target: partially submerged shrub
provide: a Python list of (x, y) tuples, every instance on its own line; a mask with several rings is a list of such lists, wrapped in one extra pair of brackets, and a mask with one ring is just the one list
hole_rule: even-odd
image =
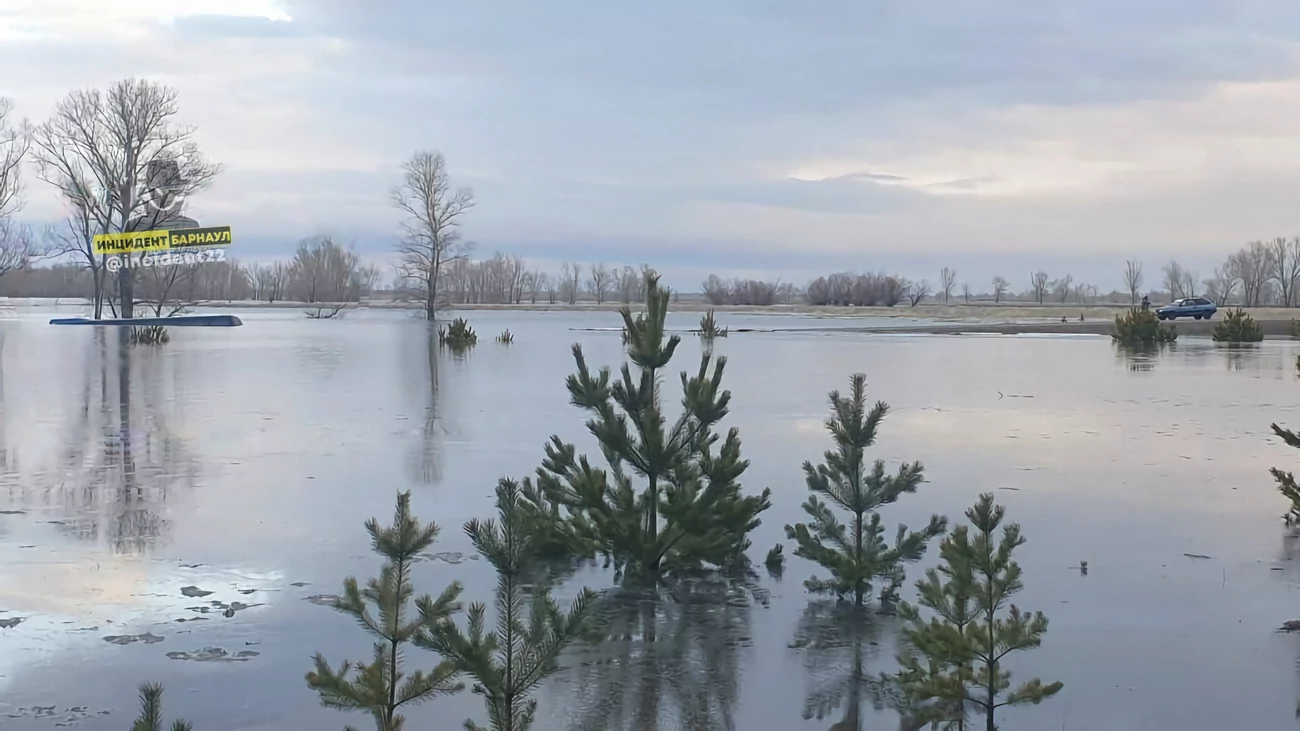
[(497, 336), (496, 340), (498, 343), (508, 345), (513, 343), (513, 334), (507, 329)]
[(1235, 344), (1261, 342), (1264, 337), (1262, 326), (1252, 317), (1240, 308), (1228, 312), (1223, 319), (1215, 326), (1212, 337), (1215, 342), (1231, 343)]
[(456, 318), (450, 325), (439, 328), (439, 344), (456, 348), (468, 348), (477, 344), (477, 336), (473, 329), (464, 318)]
[(700, 320), (700, 325), (699, 336), (706, 341), (711, 340), (717, 337), (727, 337), (728, 333), (728, 329), (719, 327), (714, 315), (714, 309), (710, 308)]
[(1126, 314), (1116, 316), (1112, 336), (1114, 341), (1123, 345), (1151, 345), (1176, 342), (1177, 332), (1173, 325), (1162, 323), (1153, 311), (1130, 308)]
[(129, 342), (133, 345), (158, 345), (167, 343), (170, 339), (168, 332), (163, 326), (157, 325), (152, 326), (132, 327), (129, 332)]

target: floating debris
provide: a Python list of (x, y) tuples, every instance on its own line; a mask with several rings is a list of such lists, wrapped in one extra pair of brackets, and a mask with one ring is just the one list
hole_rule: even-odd
[(181, 568), (196, 569), (205, 566), (205, 564), (199, 563), (193, 564), (181, 564), (180, 566)]
[[(14, 718), (53, 719), (55, 726), (73, 726), (92, 715), (86, 707), (70, 707), (59, 711), (56, 706), (34, 706), (30, 707), (19, 707), (15, 712), (4, 714), (8, 717)], [(95, 715), (108, 715), (112, 712), (107, 710), (99, 710)]]
[(22, 510), (0, 510), (0, 515), (22, 515), (26, 512)]
[(258, 590), (254, 589), (242, 589), (238, 592), (244, 595), (249, 595), (254, 593)]
[(1287, 632), (1300, 631), (1300, 620), (1288, 620), (1276, 631), (1281, 632)]
[(188, 611), (193, 611), (205, 614), (216, 612), (220, 612), (227, 617), (232, 617), (236, 612), (257, 606), (261, 606), (261, 604), (246, 604), (236, 601), (228, 604), (219, 600), (210, 600), (210, 604), (206, 606), (187, 607)]
[(0, 619), (0, 629), (7, 629), (15, 627), (23, 622), (28, 618), (25, 617), (13, 617), (15, 618)]
[(213, 594), (214, 592), (202, 590), (195, 586), (188, 586), (180, 588), (183, 596), (194, 598), (199, 598)]
[(201, 650), (189, 652), (183, 651), (169, 652), (165, 654), (169, 659), (188, 660), (200, 662), (244, 662), (261, 654), (257, 652), (246, 650), (231, 654), (222, 648), (208, 647)]
[(110, 644), (121, 645), (126, 645), (138, 642), (143, 642), (146, 644), (153, 644), (164, 641), (164, 637), (154, 635), (151, 633), (147, 632), (139, 635), (106, 636), (102, 639)]
[(300, 588), (309, 585), (309, 582), (294, 582), (289, 585)]
[(1186, 557), (1194, 559), (1211, 559), (1212, 557), (1207, 555), (1187, 553), (1182, 554)]
[(323, 594), (305, 597), (305, 600), (314, 604), (322, 606), (337, 607), (340, 599), (334, 595), (327, 595)]
[(203, 617), (194, 617), (190, 618), (179, 618), (174, 620), (175, 622), (180, 623), (190, 622), (197, 621), (208, 621), (209, 618)]
[(478, 554), (472, 554), (468, 556), (459, 552), (440, 552), (436, 553), (427, 553), (419, 554), (419, 559), (428, 560), (441, 561), (449, 564), (456, 565), (460, 564), (467, 560), (477, 560), (480, 558)]

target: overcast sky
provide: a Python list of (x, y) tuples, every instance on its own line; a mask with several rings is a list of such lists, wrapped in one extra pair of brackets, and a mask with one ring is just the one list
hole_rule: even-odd
[[(655, 264), (681, 282), (708, 272), (778, 273), (799, 281), (812, 272), (884, 268), (934, 280), (945, 263), (979, 287), (1001, 272), (1021, 288), (1033, 268), (1117, 287), (1126, 256), (1140, 255), (1151, 271), (1175, 255), (1204, 274), (1245, 240), (1300, 234), (1300, 12), (1293, 0), (954, 0), (686, 1), (497, 0), (0, 0), (0, 92), (38, 123), (66, 92), (137, 75), (175, 86), (202, 148), (228, 169), (192, 206), (201, 221), (233, 225), (244, 257), (287, 255), (299, 237), (330, 231), (374, 256), (391, 249), (398, 217), (386, 198), (402, 160), (420, 148), (443, 150), (455, 180), (474, 189), (479, 202), (465, 228), (484, 255), (497, 249), (547, 263), (566, 258)], [(35, 221), (58, 218), (58, 200), (32, 179), (25, 216)]]

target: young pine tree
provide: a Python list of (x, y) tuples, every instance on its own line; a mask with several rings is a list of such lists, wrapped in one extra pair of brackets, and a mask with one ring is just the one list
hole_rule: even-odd
[[(921, 463), (904, 463), (895, 475), (886, 475), (884, 463), (880, 459), (868, 467), (864, 451), (874, 444), (878, 427), (888, 412), (888, 405), (879, 401), (868, 412), (863, 373), (852, 375), (850, 396), (843, 398), (837, 390), (830, 393), (832, 414), (825, 424), (837, 448), (824, 453), (825, 463), (814, 467), (810, 461), (803, 464), (810, 496), (802, 506), (813, 521), (785, 527), (786, 536), (797, 544), (794, 555), (814, 561), (831, 572), (830, 579), (812, 578), (804, 582), (808, 591), (818, 594), (833, 594), (842, 600), (849, 597), (860, 607), (871, 595), (875, 581), (881, 581), (880, 598), (882, 605), (892, 604), (905, 578), (904, 564), (923, 557), (928, 540), (945, 532), (947, 519), (934, 514), (925, 528), (912, 532), (900, 524), (892, 546), (884, 537), (885, 529), (877, 509), (894, 502), (904, 493), (914, 493), (924, 477)], [(831, 503), (851, 514), (848, 524), (841, 523), (832, 511)]]
[[(528, 512), (522, 506), (519, 484), (503, 478), (496, 489), (499, 522), (472, 520), (464, 527), (479, 553), (498, 570), (498, 583), (495, 604), (495, 629), (488, 631), (484, 603), (470, 604), (467, 631), (462, 631), (453, 621), (442, 616), (430, 616), (416, 642), (453, 661), (460, 670), (474, 678), (473, 691), (485, 697), (490, 731), (528, 731), (534, 719), (536, 700), (529, 697), (532, 690), (558, 669), (558, 657), (568, 643), (586, 627), (596, 594), (584, 588), (567, 612), (561, 611), (545, 586), (529, 585), (527, 572), (538, 555), (537, 532)], [(464, 727), (470, 731), (483, 731), (482, 727), (468, 720)]]
[[(163, 731), (162, 706), (163, 687), (159, 684), (152, 683), (140, 686), (140, 696), (141, 710), (140, 714), (134, 722), (131, 731)], [(170, 724), (170, 731), (192, 731), (192, 725), (187, 721), (179, 719)]]
[[(1289, 471), (1283, 471), (1277, 468), (1270, 468), (1270, 472), (1276, 480), (1279, 490), (1291, 503), (1286, 519), (1288, 524), (1300, 523), (1300, 488), (1293, 473)], [(1288, 446), (1300, 448), (1300, 436), (1293, 431), (1285, 429), (1274, 423), (1272, 427), (1275, 434), (1283, 440)]]
[(365, 525), (372, 538), (372, 549), (386, 559), (378, 578), (370, 580), (363, 590), (352, 576), (344, 581), (344, 594), (336, 599), (336, 609), (352, 616), (377, 639), (371, 662), (346, 661), (335, 671), (320, 653), (315, 654), (315, 669), (306, 675), (307, 684), (319, 693), (323, 706), (339, 709), (369, 712), (375, 720), (377, 731), (401, 731), (405, 720), (398, 712), (402, 706), (461, 691), (464, 685), (454, 681), (458, 669), (452, 660), (444, 660), (431, 671), (406, 673), (402, 665), (403, 646), (412, 642), (427, 621), (447, 620), (459, 608), (460, 583), (453, 583), (435, 600), (426, 594), (415, 601), (420, 617), (408, 620), (408, 603), (414, 592), (410, 576), (418, 555), (433, 543), (440, 529), (434, 523), (422, 524), (410, 511), (410, 491), (398, 495), (393, 525), (383, 528), (373, 517)]
[(940, 544), (941, 565), (917, 583), (920, 605), (936, 615), (924, 621), (918, 607), (903, 603), (900, 612), (910, 623), (904, 633), (906, 651), (898, 658), (903, 668), (895, 678), (910, 703), (913, 720), (960, 731), (967, 730), (969, 709), (985, 714), (985, 731), (996, 731), (995, 712), (1002, 707), (1039, 703), (1062, 690), (1062, 682), (1045, 683), (1036, 677), (1012, 689), (1010, 672), (1003, 668), (1003, 660), (1009, 653), (1038, 648), (1049, 622), (1042, 612), (1025, 613), (1007, 600), (1023, 588), (1020, 567), (1011, 557), (1013, 550), (1024, 543), (1018, 523), (1004, 526), (1000, 538), (995, 533), (1004, 519), (1005, 508), (995, 505), (992, 494), (984, 494), (966, 514), (971, 526), (959, 526)]
[(612, 382), (608, 367), (592, 375), (579, 344), (572, 347), (578, 371), (566, 380), (572, 403), (592, 414), (587, 426), (599, 443), (609, 469), (592, 468), (585, 457), (576, 458), (576, 448), (554, 436), (546, 448), (546, 459), (538, 472), (537, 489), (525, 480), (524, 490), (535, 513), (544, 516), (556, 505), (563, 505), (568, 517), (563, 531), (549, 530), (552, 535), (569, 535), (576, 556), (606, 556), (624, 578), (655, 581), (669, 574), (740, 565), (749, 546), (748, 533), (759, 524), (759, 514), (770, 506), (769, 489), (756, 496), (744, 496), (738, 481), (749, 464), (742, 457), (738, 431), (733, 427), (719, 445), (718, 423), (727, 415), (730, 392), (720, 388), (726, 359), (703, 355), (696, 375), (682, 374), (682, 415), (670, 423), (665, 416), (661, 378), (681, 340), (678, 336), (665, 337), (664, 327), (671, 295), (652, 274), (646, 280), (646, 312), (634, 316), (626, 305), (622, 309), (629, 363), (622, 365), (621, 377)]

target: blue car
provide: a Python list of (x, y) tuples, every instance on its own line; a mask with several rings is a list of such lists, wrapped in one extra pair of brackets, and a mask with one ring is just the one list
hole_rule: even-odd
[(1197, 297), (1176, 300), (1172, 304), (1156, 309), (1156, 315), (1161, 320), (1175, 320), (1180, 317), (1191, 317), (1197, 320), (1210, 319), (1217, 311), (1216, 305), (1208, 299)]

